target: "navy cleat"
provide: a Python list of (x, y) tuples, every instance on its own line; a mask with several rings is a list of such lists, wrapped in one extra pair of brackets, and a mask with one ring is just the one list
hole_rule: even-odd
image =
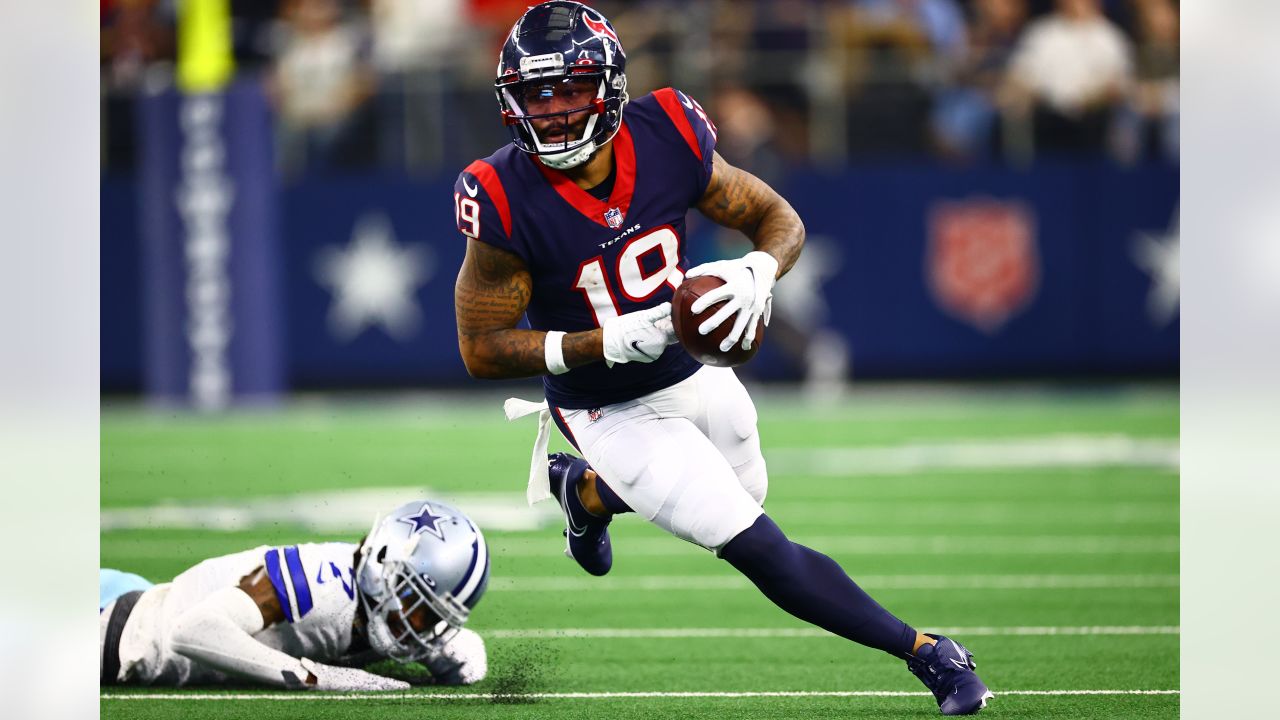
[(907, 668), (919, 678), (934, 695), (944, 716), (973, 714), (986, 707), (987, 701), (995, 697), (974, 672), (976, 665), (971, 654), (962, 646), (947, 637), (931, 635), (927, 636), (937, 640), (937, 645), (921, 645), (916, 656), (907, 660)]
[(573, 559), (589, 574), (599, 576), (607, 574), (611, 568), (612, 552), (608, 529), (611, 516), (602, 517), (592, 514), (585, 509), (577, 491), (578, 482), (590, 466), (585, 460), (566, 453), (554, 453), (549, 456), (549, 474), (551, 491), (560, 503), (565, 516), (567, 527), (564, 533), (567, 540), (566, 555)]

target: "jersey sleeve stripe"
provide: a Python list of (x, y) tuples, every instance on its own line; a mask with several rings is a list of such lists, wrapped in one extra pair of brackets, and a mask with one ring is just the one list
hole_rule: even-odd
[(297, 616), (301, 620), (313, 607), (312, 599), (307, 578), (296, 546), (289, 546), (284, 549), (284, 554), (297, 604), (298, 611)]
[(700, 162), (704, 160), (702, 152), (693, 128), (689, 121), (673, 88), (668, 87), (656, 91), (652, 93)]
[(512, 224), (509, 203), (502, 183), (495, 169), (485, 161), (477, 160), (470, 164), (465, 171), (477, 179), (484, 188), (486, 193), (496, 208), (502, 223), (506, 236), (510, 238), (512, 230)]
[(273, 548), (266, 551), (264, 558), (264, 565), (275, 594), (288, 622), (294, 622), (294, 615), (282, 571), (280, 566), (279, 549)]

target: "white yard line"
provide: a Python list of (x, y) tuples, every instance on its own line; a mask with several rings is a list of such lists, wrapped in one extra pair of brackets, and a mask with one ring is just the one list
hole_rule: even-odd
[(844, 477), (868, 475), (892, 475), (941, 470), (1012, 470), (1034, 468), (1062, 468), (1107, 466), (1150, 467), (1178, 471), (1180, 459), (1178, 439), (1135, 438), (1127, 435), (1065, 435), (989, 440), (960, 440), (930, 443), (914, 443), (885, 447), (765, 448), (765, 455), (772, 469), (789, 474)]
[[(501, 629), (479, 630), (483, 637), (497, 639), (657, 639), (724, 638), (802, 638), (837, 637), (819, 628), (534, 628), (530, 629)], [(1035, 626), (1013, 627), (970, 626), (960, 627), (925, 628), (927, 632), (958, 637), (997, 636), (1135, 636), (1180, 635), (1180, 626)]]
[[(863, 588), (884, 590), (909, 589), (997, 590), (1026, 589), (1104, 589), (1127, 588), (1178, 588), (1179, 576), (1175, 574), (1107, 575), (1091, 574), (1029, 575), (857, 575), (857, 581)], [(615, 591), (700, 590), (735, 590), (750, 587), (749, 581), (739, 576), (672, 575), (656, 576), (586, 578), (567, 576), (509, 576), (490, 579), (489, 591), (548, 592)]]
[[(1165, 554), (1180, 552), (1178, 535), (1108, 536), (1038, 535), (1030, 536), (977, 536), (795, 535), (793, 541), (825, 552), (854, 555), (1085, 555)], [(617, 553), (630, 556), (706, 555), (705, 550), (669, 537), (628, 539), (617, 544)], [(539, 539), (509, 539), (498, 537), (489, 539), (496, 556), (548, 556), (546, 544)]]
[[(489, 530), (529, 531), (561, 522), (554, 503), (544, 503), (533, 509), (526, 507), (523, 489), (491, 493), (460, 493), (408, 487), (368, 487), (245, 499), (234, 501), (164, 502), (150, 506), (107, 508), (100, 512), (101, 530), (179, 528), (233, 531), (280, 524), (299, 525), (316, 532), (363, 533), (375, 515), (417, 497), (436, 497), (461, 507), (482, 527)], [(1179, 465), (1178, 439), (1151, 439), (1117, 435), (1054, 435), (992, 440), (964, 440), (869, 447), (771, 448), (764, 453), (775, 474), (838, 478), (951, 470), (1012, 470), (1114, 466), (1159, 468), (1175, 473)], [(1099, 518), (1136, 520), (1151, 514), (1151, 509), (1140, 507), (1119, 513), (1104, 507)], [(1157, 508), (1155, 520), (1168, 520), (1168, 512)], [(1003, 518), (999, 517), (979, 517), (981, 523)]]
[[(393, 700), (488, 701), (514, 699), (564, 700), (595, 699), (739, 698), (792, 698), (931, 697), (930, 693), (922, 691), (776, 691), (730, 692), (706, 691), (674, 692), (576, 692), (512, 694), (474, 693), (326, 693), (308, 692), (286, 693), (100, 693), (100, 700), (173, 700), (218, 701), (262, 700), (273, 701), (316, 700), (324, 701), (343, 700)], [(1156, 696), (1181, 695), (1178, 689), (1078, 689), (1074, 690), (998, 690), (995, 696)]]
[[(1175, 535), (1108, 536), (1100, 535), (1081, 536), (1063, 535), (998, 536), (796, 535), (794, 541), (825, 552), (852, 555), (1101, 555), (1168, 554), (1179, 552), (1179, 537)], [(226, 540), (215, 535), (184, 539), (180, 542), (181, 552), (175, 551), (175, 541), (138, 538), (104, 540), (103, 545), (111, 554), (132, 558), (167, 558), (200, 553), (200, 548), (206, 548), (209, 556), (226, 551)], [(629, 557), (705, 556), (707, 551), (671, 537), (629, 538), (619, 545), (619, 551)], [(511, 537), (495, 534), (488, 538), (491, 551), (497, 557), (550, 557), (563, 549), (563, 543), (551, 545), (547, 537)]]

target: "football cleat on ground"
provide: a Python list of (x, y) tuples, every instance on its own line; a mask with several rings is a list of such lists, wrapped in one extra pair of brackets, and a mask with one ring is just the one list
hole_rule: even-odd
[(566, 555), (573, 559), (587, 572), (596, 576), (602, 576), (609, 572), (612, 562), (612, 549), (607, 528), (612, 517), (600, 517), (587, 512), (577, 494), (577, 484), (589, 466), (585, 460), (566, 453), (554, 453), (549, 456), (549, 472), (551, 491), (560, 504), (568, 526), (564, 532), (567, 542)]
[(937, 645), (922, 645), (915, 656), (907, 660), (907, 668), (922, 681), (934, 695), (943, 715), (961, 715), (974, 714), (986, 706), (988, 700), (995, 697), (974, 672), (976, 665), (971, 654), (962, 646), (947, 637), (931, 635), (927, 636), (937, 640)]

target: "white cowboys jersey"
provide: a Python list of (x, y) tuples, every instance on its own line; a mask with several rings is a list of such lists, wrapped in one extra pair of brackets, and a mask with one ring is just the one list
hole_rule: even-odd
[(176, 577), (172, 582), (157, 585), (143, 592), (129, 618), (120, 641), (121, 682), (170, 685), (219, 683), (228, 676), (170, 650), (167, 640), (175, 621), (182, 613), (216, 591), (238, 585), (242, 577), (264, 565), (287, 619), (259, 632), (253, 637), (263, 644), (296, 657), (305, 657), (327, 664), (339, 659), (351, 645), (353, 621), (357, 605), (352, 569), (356, 544), (338, 542), (277, 547), (263, 546), (248, 551), (205, 560)]

